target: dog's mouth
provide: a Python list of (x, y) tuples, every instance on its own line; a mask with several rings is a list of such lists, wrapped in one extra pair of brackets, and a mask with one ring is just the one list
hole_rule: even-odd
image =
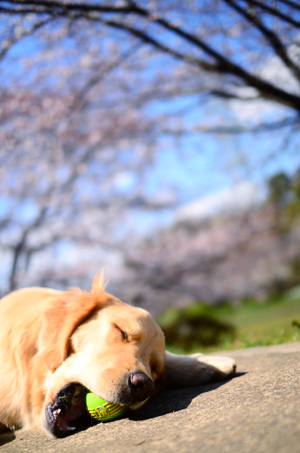
[[(45, 410), (45, 426), (46, 430), (56, 437), (61, 438), (82, 430), (99, 423), (99, 419), (93, 418), (87, 408), (86, 401), (86, 397), (89, 390), (81, 384), (77, 382), (71, 382), (64, 386), (56, 395), (53, 403), (49, 403)], [(118, 401), (114, 401), (115, 404), (126, 406), (133, 410), (140, 408), (149, 398), (153, 394), (154, 388), (154, 382), (140, 371), (135, 373), (130, 373), (127, 377), (127, 384), (124, 391), (118, 395)]]
[(46, 426), (47, 430), (56, 437), (64, 437), (87, 428), (97, 423), (97, 420), (92, 419), (86, 407), (86, 395), (88, 391), (85, 387), (78, 383), (70, 383), (65, 386), (59, 391), (55, 397), (54, 403), (49, 403), (45, 410)]

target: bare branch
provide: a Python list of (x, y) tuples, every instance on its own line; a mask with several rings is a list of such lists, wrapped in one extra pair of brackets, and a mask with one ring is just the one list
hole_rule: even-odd
[(0, 59), (3, 59), (7, 53), (16, 43), (20, 41), (26, 37), (33, 35), (34, 33), (54, 20), (56, 18), (53, 16), (51, 17), (36, 23), (29, 29), (28, 30), (24, 29), (20, 35), (16, 36), (10, 40), (10, 42), (7, 41), (4, 45), (2, 43), (2, 48), (0, 52)]
[(299, 3), (293, 2), (295, 1), (287, 0), (277, 0), (278, 2), (289, 6), (296, 9), (300, 10), (300, 7)]
[(43, 207), (40, 211), (37, 217), (24, 229), (20, 238), (13, 248), (13, 259), (10, 273), (9, 282), (9, 290), (11, 291), (15, 289), (17, 284), (16, 277), (17, 269), (20, 258), (25, 251), (27, 238), (30, 232), (39, 226), (43, 221), (47, 213), (47, 208)]
[[(14, 10), (8, 10), (9, 13), (15, 13), (19, 14), (30, 13), (42, 14), (55, 12), (58, 14), (65, 14), (69, 11), (81, 12), (82, 13), (93, 11), (103, 13), (117, 13), (128, 14), (136, 11), (136, 8), (134, 4), (128, 3), (128, 6), (118, 6), (98, 5), (94, 3), (69, 3), (57, 1), (37, 0), (6, 0), (5, 3), (15, 5), (21, 7)], [(5, 7), (4, 10), (5, 13)]]
[[(271, 7), (265, 3), (260, 1), (254, 0), (242, 0), (244, 1), (248, 4), (252, 4), (252, 5), (256, 6), (262, 10), (266, 11), (266, 12), (275, 17), (277, 17), (286, 22), (296, 27), (296, 28), (300, 28), (300, 21), (294, 20), (296, 19), (292, 17), (287, 15), (275, 8)], [(300, 11), (300, 6), (298, 6), (298, 7)], [(297, 8), (296, 4), (294, 7), (296, 7)]]
[(224, 0), (228, 5), (234, 9), (244, 17), (259, 30), (268, 41), (271, 45), (277, 55), (293, 73), (296, 77), (296, 78), (300, 80), (300, 70), (289, 57), (285, 48), (278, 35), (264, 25), (262, 21), (259, 18), (257, 14), (255, 14), (250, 10), (243, 9), (233, 0)]
[(274, 122), (266, 123), (262, 123), (255, 126), (241, 126), (243, 125), (227, 126), (208, 127), (204, 126), (196, 126), (192, 129), (185, 129), (173, 131), (169, 129), (164, 129), (163, 132), (167, 134), (173, 135), (174, 134), (179, 135), (200, 133), (201, 134), (207, 134), (232, 135), (249, 134), (264, 133), (278, 130), (283, 129), (289, 127), (300, 125), (300, 121), (298, 117), (289, 117), (282, 120)]
[(184, 36), (190, 41), (197, 45), (217, 60), (215, 64), (208, 63), (200, 59), (184, 55), (163, 45), (153, 38), (141, 31), (125, 24), (114, 21), (100, 20), (105, 24), (112, 27), (121, 29), (139, 38), (144, 42), (151, 45), (160, 50), (186, 62), (196, 64), (202, 69), (209, 72), (213, 72), (221, 74), (231, 74), (241, 79), (249, 85), (260, 91), (262, 95), (292, 108), (296, 110), (300, 111), (300, 97), (289, 93), (262, 79), (259, 76), (252, 74), (215, 51), (195, 37), (189, 36), (189, 34), (169, 24), (165, 21), (160, 20), (156, 20), (168, 29), (175, 31), (179, 36)]

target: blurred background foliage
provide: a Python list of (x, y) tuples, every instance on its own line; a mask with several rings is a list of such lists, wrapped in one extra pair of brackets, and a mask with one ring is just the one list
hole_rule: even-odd
[[(290, 262), (288, 272), (284, 278), (273, 280), (268, 287), (268, 297), (260, 300), (248, 297), (235, 302), (225, 301), (221, 304), (213, 305), (208, 305), (204, 302), (199, 302), (184, 308), (171, 308), (156, 319), (164, 331), (168, 348), (174, 352), (196, 352), (200, 345), (203, 350), (230, 349), (257, 346), (263, 346), (288, 342), (300, 341), (300, 256), (296, 255)], [(268, 179), (268, 197), (266, 205), (271, 207), (274, 211), (274, 228), (283, 235), (288, 235), (300, 213), (300, 173), (298, 170), (294, 176), (290, 177), (282, 171)]]
[(300, 7), (297, 2), (284, 0), (189, 0), (91, 1), (7, 0), (0, 2), (0, 181), (0, 295), (23, 286), (34, 285), (89, 288), (93, 275), (105, 265), (109, 291), (129, 302), (147, 308), (165, 328), (168, 343), (179, 349), (238, 347), (299, 339), (300, 227)]
[(165, 333), (166, 337), (167, 348), (176, 353), (195, 352), (200, 348), (204, 351), (227, 350), (258, 346), (263, 346), (300, 341), (300, 285), (290, 290), (259, 301), (247, 298), (237, 304), (225, 303), (220, 306), (208, 306), (204, 303), (197, 303), (189, 307), (180, 309), (172, 308), (159, 317), (158, 321)]

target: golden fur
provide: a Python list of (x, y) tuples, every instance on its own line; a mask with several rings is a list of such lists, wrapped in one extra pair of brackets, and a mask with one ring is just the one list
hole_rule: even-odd
[[(95, 276), (91, 292), (86, 292), (75, 289), (67, 292), (38, 288), (29, 288), (16, 291), (3, 298), (0, 302), (0, 423), (12, 428), (23, 427), (28, 428), (41, 423), (44, 428), (54, 436), (67, 435), (69, 428), (67, 424), (78, 416), (82, 416), (82, 403), (72, 403), (81, 396), (82, 389), (88, 389), (106, 400), (125, 404), (134, 409), (138, 408), (155, 392), (161, 389), (167, 379), (172, 384), (185, 386), (203, 383), (232, 374), (235, 368), (234, 362), (230, 359), (205, 357), (201, 355), (185, 356), (165, 355), (164, 337), (160, 328), (145, 310), (125, 304), (105, 291), (102, 276)], [(56, 404), (64, 387), (72, 404), (68, 407), (62, 409)], [(79, 383), (70, 390), (70, 383)], [(65, 411), (65, 421), (61, 415)]]

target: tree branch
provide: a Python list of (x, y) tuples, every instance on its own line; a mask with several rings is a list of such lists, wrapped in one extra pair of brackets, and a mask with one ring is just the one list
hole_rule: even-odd
[(16, 288), (16, 274), (19, 260), (25, 248), (28, 235), (33, 229), (39, 226), (42, 222), (47, 213), (47, 208), (43, 207), (40, 212), (36, 219), (29, 225), (25, 228), (18, 242), (13, 248), (13, 260), (10, 273), (9, 282), (9, 290), (11, 291)]
[[(128, 32), (141, 39), (146, 43), (152, 45), (162, 51), (189, 63), (193, 63), (197, 65), (202, 69), (206, 71), (211, 72), (227, 74), (231, 74), (241, 79), (249, 85), (255, 88), (265, 97), (271, 99), (296, 110), (300, 112), (300, 97), (289, 93), (281, 89), (253, 74), (245, 70), (236, 64), (227, 59), (213, 50), (209, 50), (210, 56), (215, 56), (217, 63), (215, 64), (211, 64), (197, 58), (191, 57), (187, 57), (159, 43), (154, 39), (143, 32), (121, 23), (118, 23), (114, 21), (105, 21), (101, 21), (109, 26), (118, 28)], [(176, 27), (172, 26), (171, 28), (175, 29)], [(182, 34), (181, 30), (178, 34)], [(192, 40), (195, 41), (196, 38)], [(203, 48), (201, 43), (201, 48)]]
[(242, 0), (248, 4), (251, 4), (269, 13), (269, 14), (279, 18), (284, 21), (298, 28), (300, 27), (300, 21), (295, 20), (294, 18), (283, 13), (276, 9), (271, 7), (264, 3), (256, 0)]
[[(43, 13), (52, 13), (56, 9), (58, 14), (64, 14), (69, 11), (84, 12), (88, 12), (93, 11), (101, 13), (118, 13), (127, 14), (135, 12), (136, 6), (130, 2), (128, 2), (128, 6), (117, 6), (99, 5), (92, 3), (68, 3), (60, 1), (34, 0), (5, 0), (5, 3), (10, 4), (16, 5), (21, 7), (25, 7), (24, 9), (10, 10), (8, 12), (18, 13), (22, 14), (28, 12), (40, 14)], [(40, 9), (33, 8), (31, 7), (36, 7)]]
[(163, 44), (151, 36), (147, 34), (141, 30), (114, 20), (107, 20), (98, 18), (94, 19), (108, 26), (125, 31), (142, 40), (144, 43), (152, 45), (153, 47), (180, 60), (188, 63), (192, 63), (203, 69), (207, 71), (211, 71), (218, 72), (218, 67), (215, 65), (190, 55), (186, 55), (175, 50)]
[(300, 124), (299, 117), (289, 117), (282, 120), (276, 122), (268, 123), (264, 123), (251, 127), (239, 126), (219, 126), (213, 127), (197, 126), (192, 129), (186, 130), (178, 130), (174, 131), (169, 129), (164, 129), (163, 131), (164, 133), (173, 135), (175, 134), (179, 135), (200, 133), (207, 134), (218, 134), (229, 135), (248, 134), (263, 133), (276, 130), (282, 129), (296, 125)]
[(280, 3), (283, 3), (284, 4), (292, 7), (293, 8), (300, 10), (300, 6), (299, 3), (297, 3), (291, 0), (276, 0)]
[(250, 23), (256, 27), (263, 35), (272, 47), (277, 55), (285, 64), (292, 72), (297, 79), (300, 80), (300, 71), (299, 67), (295, 65), (289, 57), (283, 44), (276, 33), (275, 33), (264, 25), (262, 21), (259, 18), (257, 14), (253, 14), (252, 10), (245, 10), (240, 7), (234, 0), (223, 0), (229, 6), (235, 10), (241, 15)]
[[(30, 36), (36, 32), (38, 30), (53, 21), (55, 17), (53, 17), (55, 16), (48, 18), (37, 23), (31, 28), (28, 30), (23, 30), (23, 31), (19, 36), (14, 38), (9, 42), (5, 43), (0, 52), (0, 59), (4, 58), (6, 54), (11, 48), (13, 45), (20, 41), (24, 38)], [(0, 10), (1, 12), (1, 8), (0, 6)]]

